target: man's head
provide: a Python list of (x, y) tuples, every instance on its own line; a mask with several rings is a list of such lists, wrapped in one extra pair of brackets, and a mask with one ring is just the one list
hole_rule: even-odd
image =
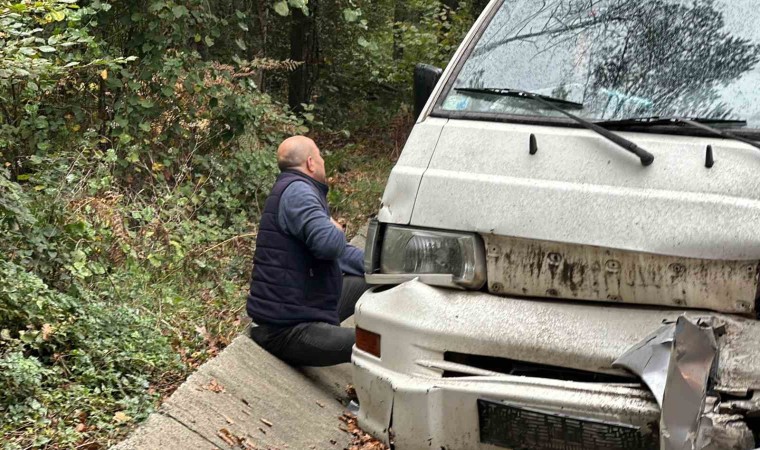
[(297, 170), (325, 184), (326, 180), (325, 164), (318, 147), (312, 139), (302, 136), (293, 136), (282, 142), (277, 151), (277, 159), (280, 170)]

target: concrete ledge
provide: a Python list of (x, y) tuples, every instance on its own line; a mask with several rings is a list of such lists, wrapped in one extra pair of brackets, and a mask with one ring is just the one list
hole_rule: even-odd
[[(113, 450), (151, 450), (212, 448), (227, 449), (248, 447), (229, 444), (229, 436), (246, 441), (251, 448), (340, 449), (347, 447), (350, 441), (350, 435), (338, 428), (340, 416), (344, 410), (345, 393), (338, 395), (345, 387), (342, 383), (350, 381), (350, 364), (323, 369), (313, 368), (295, 369), (267, 353), (246, 336), (240, 336), (218, 356), (205, 364), (194, 374), (141, 426), (125, 441), (115, 446)], [(212, 380), (220, 387), (215, 387)]]

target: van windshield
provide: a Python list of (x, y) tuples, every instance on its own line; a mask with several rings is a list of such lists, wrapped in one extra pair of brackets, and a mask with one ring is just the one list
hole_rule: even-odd
[(747, 122), (745, 129), (760, 130), (760, 25), (760, 0), (504, 0), (461, 66), (453, 84), (438, 106), (438, 110), (506, 115), (561, 118), (563, 114), (522, 98), (457, 91), (456, 88), (508, 88), (526, 91), (582, 104), (584, 108), (576, 114), (591, 120), (612, 120), (642, 117), (667, 116), (742, 120)]

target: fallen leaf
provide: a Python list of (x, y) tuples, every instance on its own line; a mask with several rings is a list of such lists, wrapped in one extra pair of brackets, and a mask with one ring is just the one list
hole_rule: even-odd
[(324, 404), (319, 401), (316, 401), (316, 403), (320, 408), (324, 408), (325, 406)]
[(86, 425), (82, 423), (78, 423), (75, 428), (76, 431), (80, 433), (82, 433), (86, 431), (87, 427)]
[(358, 399), (355, 388), (352, 384), (350, 384), (346, 386), (345, 390), (346, 394), (349, 398), (353, 400), (357, 400)]
[(96, 441), (90, 441), (78, 445), (76, 448), (79, 450), (79, 449), (84, 450), (98, 450), (102, 449), (102, 444)]
[(133, 419), (125, 413), (121, 411), (118, 412), (113, 415), (113, 420), (119, 423), (124, 423), (128, 422)]
[(203, 390), (204, 389), (212, 392), (219, 393), (225, 392), (225, 388), (220, 384), (218, 382), (216, 379), (211, 379), (207, 384), (203, 386)]
[(239, 437), (233, 434), (226, 428), (222, 428), (216, 433), (224, 442), (233, 447), (239, 446), (242, 441)]
[(357, 424), (356, 416), (350, 413), (345, 413), (338, 418), (347, 425), (349, 434), (352, 434), (352, 440), (348, 450), (388, 450), (388, 447), (384, 444), (359, 428)]
[(45, 323), (42, 327), (41, 331), (42, 335), (42, 339), (45, 341), (48, 341), (52, 335), (54, 331), (54, 329), (52, 325)]

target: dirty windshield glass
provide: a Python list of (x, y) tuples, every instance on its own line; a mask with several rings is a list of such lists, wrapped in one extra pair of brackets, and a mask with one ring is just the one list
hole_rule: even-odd
[(607, 120), (657, 116), (672, 116), (747, 120), (747, 127), (760, 130), (760, 0), (561, 0), (557, 1), (505, 0), (476, 44), (441, 105), (443, 110), (532, 116), (563, 117), (558, 113), (526, 99), (458, 91), (454, 88), (513, 88), (583, 104), (578, 114), (589, 119)]

